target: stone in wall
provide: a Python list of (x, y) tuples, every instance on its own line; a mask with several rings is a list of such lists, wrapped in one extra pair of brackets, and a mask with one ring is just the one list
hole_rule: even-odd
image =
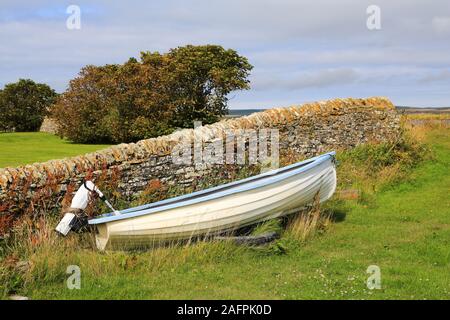
[(45, 117), (42, 123), (39, 131), (53, 134), (56, 134), (57, 132), (58, 127), (57, 122), (53, 119), (46, 117)]

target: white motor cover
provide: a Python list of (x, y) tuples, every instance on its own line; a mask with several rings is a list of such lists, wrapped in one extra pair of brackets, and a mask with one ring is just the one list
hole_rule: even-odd
[(72, 225), (72, 221), (74, 220), (75, 216), (75, 214), (71, 213), (66, 213), (63, 218), (60, 222), (56, 228), (56, 232), (57, 231), (65, 236), (66, 236), (71, 229)]
[(90, 193), (91, 191), (95, 191), (101, 198), (103, 195), (94, 184), (92, 181), (86, 181), (86, 182), (82, 184), (82, 185), (76, 193), (72, 200), (71, 204), (71, 208), (84, 210), (87, 206), (89, 203), (90, 197)]
[[(84, 210), (87, 206), (89, 204), (91, 191), (97, 193), (101, 199), (105, 201), (112, 209), (116, 214), (120, 214), (106, 201), (101, 191), (94, 185), (92, 181), (85, 181), (78, 190), (72, 200), (70, 210)], [(63, 218), (60, 222), (56, 228), (56, 231), (66, 236), (71, 229), (76, 217), (74, 213), (70, 212), (65, 214)]]

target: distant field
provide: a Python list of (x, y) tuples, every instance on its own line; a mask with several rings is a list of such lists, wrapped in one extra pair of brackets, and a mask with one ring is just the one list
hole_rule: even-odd
[(26, 133), (0, 133), (0, 167), (16, 166), (66, 157), (75, 156), (105, 148), (109, 145), (91, 145), (75, 144), (48, 133), (36, 132)]

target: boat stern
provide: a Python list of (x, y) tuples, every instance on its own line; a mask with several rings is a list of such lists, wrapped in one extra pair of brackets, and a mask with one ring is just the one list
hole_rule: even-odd
[(106, 223), (102, 224), (100, 224), (96, 225), (97, 230), (96, 239), (96, 245), (98, 249), (98, 250), (103, 251), (105, 250), (107, 245), (108, 245), (109, 239), (109, 235), (108, 228)]

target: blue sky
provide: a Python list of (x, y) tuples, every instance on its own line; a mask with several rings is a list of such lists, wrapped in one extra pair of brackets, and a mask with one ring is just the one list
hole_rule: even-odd
[[(252, 90), (230, 94), (230, 108), (269, 108), (337, 97), (362, 97), (380, 95), (389, 97), (396, 105), (422, 106), (450, 106), (450, 7), (447, 0), (393, 0), (389, 1), (343, 0), (339, 1), (253, 0), (201, 1), (197, 0), (147, 1), (136, 0), (122, 1), (43, 1), (0, 0), (0, 86), (24, 77), (47, 83), (60, 92), (64, 91), (70, 79), (74, 78), (82, 66), (90, 64), (122, 63), (132, 56), (138, 57), (140, 51), (166, 51), (171, 48), (188, 44), (219, 44), (227, 48), (232, 48), (245, 55), (254, 66), (251, 77)], [(366, 27), (366, 8), (373, 3), (381, 8), (381, 30), (371, 30)], [(66, 8), (73, 4), (81, 8), (81, 30), (66, 29)]]

